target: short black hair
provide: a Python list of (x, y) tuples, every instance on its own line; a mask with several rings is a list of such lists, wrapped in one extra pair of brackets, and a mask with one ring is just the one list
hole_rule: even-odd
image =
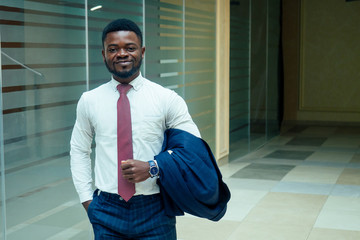
[(112, 32), (121, 31), (131, 31), (135, 33), (139, 39), (140, 41), (141, 47), (143, 44), (143, 40), (142, 33), (140, 29), (136, 23), (128, 19), (122, 18), (124, 19), (118, 19), (111, 22), (103, 29), (102, 38), (102, 44), (104, 48), (104, 42), (108, 33)]

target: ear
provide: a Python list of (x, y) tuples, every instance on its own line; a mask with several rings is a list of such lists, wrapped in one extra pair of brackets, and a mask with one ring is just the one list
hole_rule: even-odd
[(102, 51), (103, 60), (105, 63), (105, 52), (103, 48)]
[(143, 46), (142, 49), (142, 58), (144, 58), (145, 50), (145, 46)]

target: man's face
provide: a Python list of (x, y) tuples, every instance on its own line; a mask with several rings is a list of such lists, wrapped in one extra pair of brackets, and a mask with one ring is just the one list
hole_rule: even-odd
[(119, 31), (108, 33), (104, 41), (104, 48), (102, 51), (103, 59), (107, 68), (108, 68), (109, 72), (113, 74), (114, 79), (122, 83), (129, 83), (139, 75), (142, 61), (145, 51), (145, 47), (141, 47), (140, 40), (134, 32), (130, 31)]

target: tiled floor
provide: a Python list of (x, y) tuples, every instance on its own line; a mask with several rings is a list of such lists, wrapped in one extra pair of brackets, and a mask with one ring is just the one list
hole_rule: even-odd
[[(284, 130), (282, 134), (254, 152), (220, 167), (225, 181), (230, 188), (232, 195), (226, 215), (217, 223), (187, 215), (177, 218), (178, 240), (360, 240), (360, 128), (342, 127), (310, 127), (298, 126)], [(8, 175), (7, 194), (7, 231), (9, 240), (28, 239), (71, 240), (92, 240), (92, 231), (84, 210), (79, 203), (71, 181), (67, 158), (60, 162), (48, 163)], [(39, 186), (26, 194), (18, 194), (28, 183), (19, 184), (20, 180), (26, 177), (32, 178), (31, 185), (38, 182)], [(49, 180), (47, 185), (41, 185), (45, 178)]]
[(232, 194), (227, 213), (222, 220), (216, 223), (188, 216), (178, 218), (178, 233), (179, 239), (188, 240), (329, 240), (356, 240), (360, 238), (360, 128), (342, 127), (313, 127), (300, 126), (290, 128), (257, 151), (220, 167), (225, 181), (230, 187)]

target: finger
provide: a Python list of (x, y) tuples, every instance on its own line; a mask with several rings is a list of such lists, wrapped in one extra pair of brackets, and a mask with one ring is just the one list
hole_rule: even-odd
[(124, 170), (132, 167), (131, 162), (127, 160), (123, 160), (122, 162), (121, 160), (121, 166), (122, 170)]
[(134, 174), (134, 167), (130, 165), (125, 165), (121, 167), (121, 170), (123, 175), (127, 175)]
[(123, 168), (122, 173), (123, 177), (127, 179), (132, 178), (134, 173), (133, 172), (131, 169), (126, 169), (124, 170)]
[(133, 177), (135, 176), (129, 175), (124, 178), (129, 182), (134, 183), (136, 183), (137, 182), (135, 178)]

